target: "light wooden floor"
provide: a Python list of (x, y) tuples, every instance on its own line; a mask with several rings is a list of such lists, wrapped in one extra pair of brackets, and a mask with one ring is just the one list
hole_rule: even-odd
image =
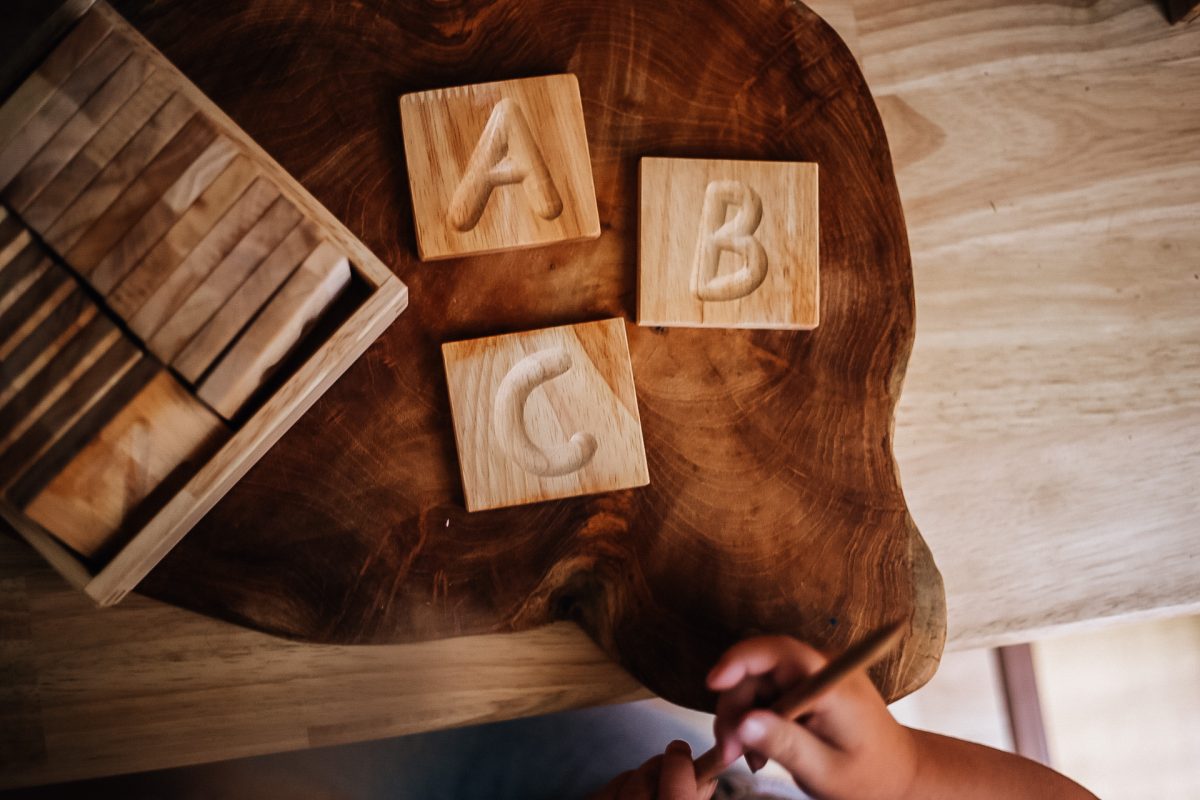
[(897, 451), (909, 505), (947, 580), (951, 641), (959, 648), (1010, 641), (1002, 632), (1093, 618), (1199, 607), (1200, 495), (1200, 43), (1200, 24), (1171, 28), (1152, 0), (996, 3), (961, 0), (821, 0), (813, 4), (843, 35), (862, 64), (888, 131), (910, 235), (916, 286), (918, 334), (897, 419)]

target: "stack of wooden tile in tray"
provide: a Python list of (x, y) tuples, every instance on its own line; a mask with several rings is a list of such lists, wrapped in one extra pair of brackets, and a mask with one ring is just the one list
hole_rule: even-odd
[(180, 80), (113, 25), (111, 17), (89, 12), (0, 109), (0, 379), (0, 490), (5, 500), (84, 555), (95, 553), (114, 533), (141, 522), (162, 496), (234, 429), (247, 402), (352, 278), (347, 256), (283, 192), (249, 152), (177, 88)]

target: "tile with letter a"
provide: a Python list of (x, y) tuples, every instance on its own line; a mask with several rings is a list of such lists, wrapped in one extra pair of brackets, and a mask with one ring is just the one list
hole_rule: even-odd
[(734, 328), (813, 329), (819, 322), (818, 219), (817, 164), (662, 158), (642, 158), (640, 165), (640, 217), (638, 270), (638, 323), (642, 325)]
[(467, 510), (476, 511), (647, 485), (649, 479), (624, 320), (613, 319), (443, 344), (442, 348)]
[(578, 82), (573, 74), (556, 75), (434, 90), (404, 95), (399, 100), (419, 254), (422, 259), (429, 260), (493, 252), (599, 237), (600, 227)]

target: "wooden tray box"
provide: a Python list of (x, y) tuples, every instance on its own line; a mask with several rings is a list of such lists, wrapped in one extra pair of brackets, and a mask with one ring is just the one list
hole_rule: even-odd
[[(407, 304), (407, 288), (394, 274), (241, 129), (105, 2), (65, 4), (82, 16), (75, 20), (62, 20), (63, 11), (56, 12), (57, 32), (38, 34), (50, 45), (56, 45), (62, 34), (87, 20), (111, 29), (130, 49), (130, 58), (140, 58), (170, 84), (170, 90), (186, 99), (221, 135), (232, 141), (239, 156), (248, 160), (266, 180), (313, 225), (323, 241), (334, 244), (350, 263), (350, 285), (337, 302), (337, 314), (328, 314), (308, 333), (277, 375), (240, 414), (230, 415), (229, 436), (164, 502), (161, 496), (137, 529), (122, 531), (118, 549), (110, 549), (98, 564), (85, 559), (8, 501), (0, 501), (0, 515), (66, 578), (102, 606), (120, 601), (179, 541), (400, 314)], [(0, 130), (5, 125), (5, 114), (23, 113), (19, 106), (14, 113), (7, 98), (0, 115)], [(69, 267), (72, 259), (57, 253)]]

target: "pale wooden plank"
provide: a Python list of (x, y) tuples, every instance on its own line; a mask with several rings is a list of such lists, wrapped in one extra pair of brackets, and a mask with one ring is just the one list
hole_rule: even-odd
[(201, 184), (218, 174), (223, 163), (210, 166), (209, 161), (202, 161), (198, 170), (190, 170), (217, 136), (216, 130), (200, 116), (194, 115), (93, 222), (86, 231), (64, 254), (64, 260), (86, 277), (120, 240), (183, 174), (191, 172), (191, 179)]
[(123, 531), (131, 513), (145, 513), (144, 505), (172, 474), (209, 450), (227, 431), (221, 420), (180, 386), (168, 372), (160, 370), (148, 384), (123, 406), (25, 506), (25, 513), (75, 550), (88, 556), (96, 553), (111, 537)]
[(112, 19), (102, 14), (90, 13), (83, 17), (51, 52), (31, 76), (24, 81), (0, 109), (0, 148), (5, 148), (31, 118), (40, 112), (59, 87), (108, 35), (114, 24)]
[(129, 57), (54, 135), (21, 170), (3, 191), (3, 199), (18, 211), (25, 209), (108, 121), (132, 96), (152, 72), (149, 62), (139, 57)]
[(189, 295), (211, 272), (253, 226), (279, 195), (277, 188), (269, 181), (261, 177), (256, 179), (196, 245), (183, 261), (164, 278), (160, 278), (143, 304), (135, 308), (127, 300), (124, 283), (109, 298), (111, 305), (127, 322), (132, 330), (144, 341), (149, 340), (186, 300)]
[(26, 222), (35, 230), (46, 231), (57, 221), (62, 214), (160, 109), (172, 94), (169, 76), (157, 68), (137, 91), (63, 168), (26, 208), (19, 209)]
[(348, 261), (337, 247), (329, 243), (322, 243), (289, 278), (198, 387), (197, 395), (228, 420), (234, 417), (243, 405), (301, 338), (306, 326), (324, 311), (348, 284), (351, 275)]
[(122, 149), (120, 153), (99, 172), (82, 192), (47, 230), (39, 231), (49, 243), (61, 253), (69, 250), (146, 166), (174, 137), (194, 114), (194, 106), (177, 92), (170, 98)]
[(6, 186), (29, 161), (80, 108), (88, 99), (131, 53), (120, 37), (109, 35), (95, 49), (61, 85), (43, 106), (20, 130), (0, 153), (0, 187)]
[(612, 319), (444, 344), (442, 348), (467, 510), (476, 511), (647, 485), (649, 477), (623, 319)]
[(172, 361), (192, 338), (213, 316), (231, 296), (240, 293), (242, 284), (276, 248), (299, 222), (301, 213), (288, 199), (279, 196), (254, 226), (191, 293), (177, 310), (146, 342), (147, 348), (166, 363)]
[(319, 232), (308, 220), (302, 220), (283, 241), (224, 302), (220, 308), (171, 363), (174, 369), (188, 381), (195, 384), (203, 374), (271, 296), (320, 243)]
[[(259, 174), (249, 160), (239, 156), (234, 158), (221, 175), (193, 202), (165, 235), (155, 243), (125, 275), (117, 285), (106, 293), (110, 304), (117, 313), (127, 319), (134, 314), (188, 256), (245, 192)], [(118, 271), (121, 267), (114, 264), (105, 270)]]

